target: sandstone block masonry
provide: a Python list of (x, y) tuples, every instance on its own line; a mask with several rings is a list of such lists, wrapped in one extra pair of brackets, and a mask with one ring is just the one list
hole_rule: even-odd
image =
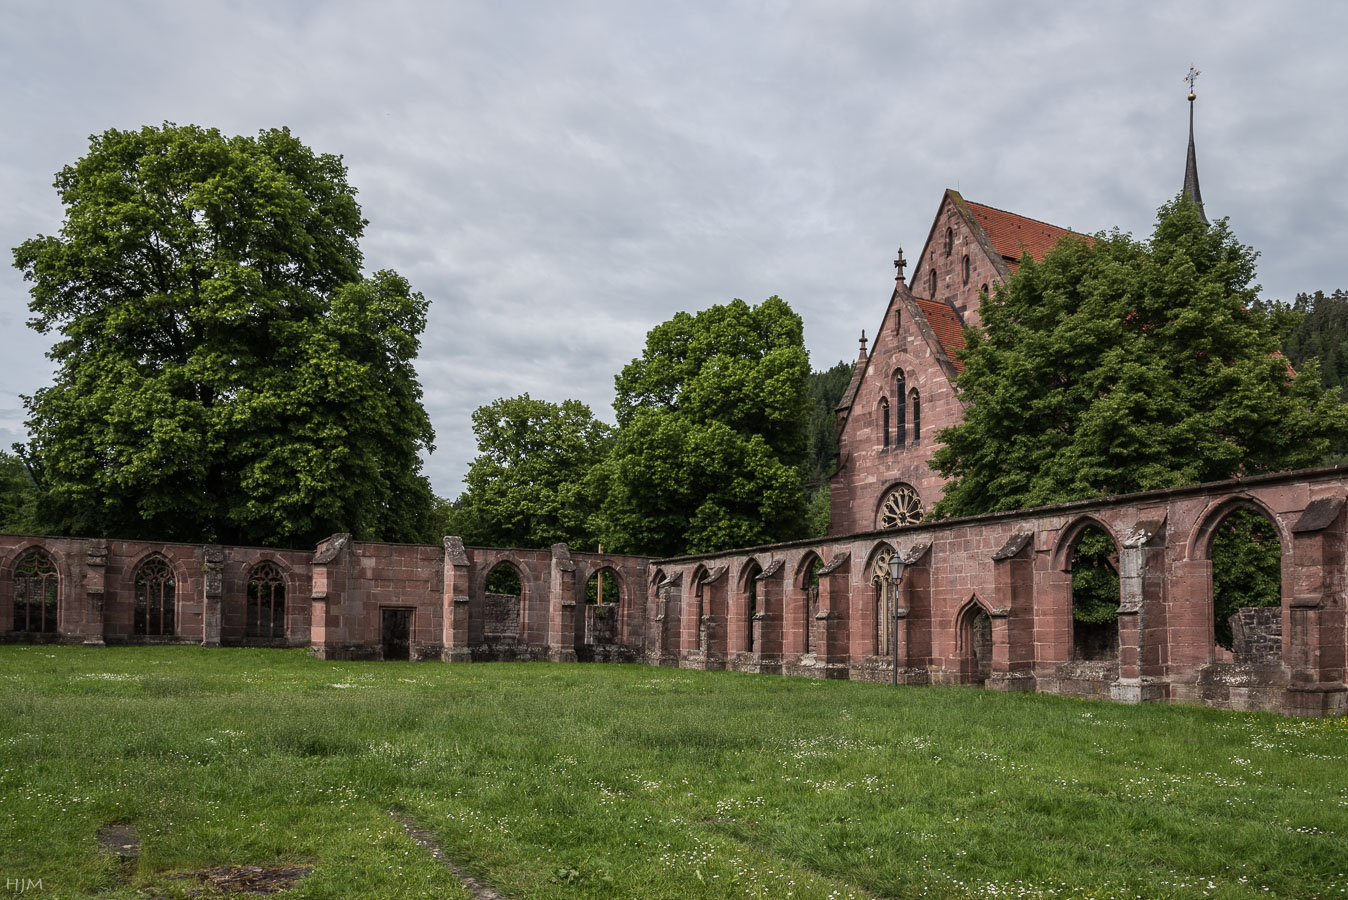
[[(569, 551), (466, 547), (452, 536), (438, 546), (366, 543), (336, 534), (311, 552), (88, 539), (0, 535), (0, 626), (9, 640), (115, 643), (193, 642), (208, 645), (307, 645), (322, 659), (621, 661), (816, 677), (973, 684), (996, 690), (1031, 690), (1132, 702), (1180, 702), (1315, 715), (1347, 712), (1345, 599), (1348, 592), (1348, 467), (1330, 467), (971, 518), (664, 560)], [(1243, 609), (1234, 614), (1230, 649), (1216, 644), (1210, 546), (1224, 519), (1237, 509), (1254, 509), (1272, 523), (1281, 545), (1281, 605), (1275, 609)], [(1076, 542), (1092, 527), (1114, 539), (1120, 580), (1119, 620), (1103, 633), (1074, 625), (1070, 570)], [(605, 571), (618, 587), (599, 602), (587, 586)], [(907, 564), (897, 588), (882, 576), (893, 553)], [(513, 593), (489, 589), (502, 569), (512, 575)]]

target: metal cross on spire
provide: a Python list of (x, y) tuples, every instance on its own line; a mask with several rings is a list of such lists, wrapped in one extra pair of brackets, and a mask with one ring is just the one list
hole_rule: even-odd
[(1187, 82), (1190, 89), (1189, 100), (1193, 101), (1197, 95), (1194, 92), (1194, 84), (1197, 78), (1202, 73), (1191, 63), (1188, 74), (1182, 79)]

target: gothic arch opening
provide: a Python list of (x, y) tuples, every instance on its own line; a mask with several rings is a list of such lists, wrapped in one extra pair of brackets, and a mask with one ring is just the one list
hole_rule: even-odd
[(59, 579), (55, 563), (51, 555), (41, 548), (34, 546), (23, 553), (16, 561), (13, 572), (13, 631), (28, 634), (55, 634), (58, 629), (60, 598)]
[(167, 558), (157, 553), (146, 557), (136, 569), (133, 579), (134, 597), (133, 634), (143, 636), (171, 636), (175, 634), (176, 590), (176, 581), (172, 567)]
[(1080, 661), (1117, 661), (1119, 644), (1118, 619), (1121, 598), (1118, 571), (1118, 548), (1112, 536), (1102, 526), (1092, 523), (1082, 528), (1075, 536), (1069, 558), (1072, 589), (1072, 659)]
[(760, 585), (759, 580), (763, 570), (757, 562), (751, 560), (742, 573), (741, 580), (742, 609), (743, 615), (744, 650), (751, 652), (755, 649), (755, 617), (762, 611), (759, 594)]
[(620, 584), (617, 574), (612, 568), (606, 566), (592, 573), (586, 584), (586, 590), (585, 601), (586, 605), (618, 605), (620, 601)]
[(800, 567), (802, 592), (804, 600), (801, 606), (801, 653), (816, 652), (813, 643), (813, 634), (815, 618), (819, 610), (820, 574), (824, 566), (822, 559), (814, 553), (808, 553)]
[(874, 623), (873, 644), (876, 656), (891, 657), (894, 651), (894, 633), (896, 626), (894, 612), (896, 608), (895, 586), (889, 580), (889, 562), (895, 551), (888, 544), (882, 544), (873, 554), (869, 569), (871, 582), (874, 590)]
[(499, 642), (504, 639), (522, 639), (522, 614), (524, 599), (522, 572), (511, 562), (502, 560), (490, 569), (485, 579), (484, 587), (483, 636), (487, 643)]
[(285, 579), (277, 563), (265, 561), (257, 564), (250, 571), (247, 585), (245, 635), (252, 639), (285, 639)]
[(956, 648), (961, 682), (981, 685), (990, 677), (992, 664), (992, 620), (985, 608), (975, 595), (966, 604), (956, 618)]
[(1262, 507), (1248, 501), (1229, 504), (1213, 513), (1204, 527), (1203, 556), (1210, 561), (1211, 576), (1208, 593), (1213, 631), (1213, 656), (1215, 661), (1242, 664), (1278, 665), (1282, 660), (1282, 577), (1283, 545), (1276, 525)]

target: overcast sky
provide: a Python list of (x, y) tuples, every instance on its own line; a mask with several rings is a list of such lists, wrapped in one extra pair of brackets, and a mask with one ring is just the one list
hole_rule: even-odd
[[(438, 444), (426, 467), (438, 494), (455, 497), (475, 449), (469, 415), (479, 405), (524, 392), (551, 401), (577, 397), (610, 422), (614, 374), (642, 349), (645, 333), (677, 311), (779, 294), (802, 316), (815, 369), (855, 357), (860, 329), (873, 333), (892, 289), (894, 251), (917, 257), (944, 187), (958, 188), (966, 198), (1074, 229), (1149, 233), (1156, 208), (1180, 190), (1187, 136), (1186, 68), (1198, 65), (1197, 155), (1208, 216), (1229, 216), (1236, 235), (1262, 253), (1258, 278), (1268, 298), (1348, 286), (1348, 120), (1348, 3), (1293, 3), (835, 2), (797, 3), (253, 2), (0, 0), (0, 243), (6, 248), (61, 227), (62, 209), (51, 185), (55, 171), (85, 154), (90, 134), (172, 120), (244, 135), (284, 125), (315, 150), (343, 155), (369, 224), (363, 244), (367, 269), (395, 268), (432, 303), (418, 366)], [(0, 447), (24, 438), (22, 396), (51, 381), (45, 339), (25, 327), (27, 292), (18, 269), (0, 270)]]

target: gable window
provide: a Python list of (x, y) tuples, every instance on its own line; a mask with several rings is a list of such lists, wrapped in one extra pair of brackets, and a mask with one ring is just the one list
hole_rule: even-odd
[(896, 334), (901, 334), (902, 328), (902, 315), (901, 310), (896, 309), (894, 313), (894, 328)]
[(50, 555), (40, 548), (35, 547), (22, 554), (14, 569), (13, 611), (14, 617), (13, 630), (17, 632), (36, 633), (53, 633), (57, 631), (59, 596), (59, 585), (56, 567)]
[(963, 284), (967, 286), (970, 282), (971, 270), (971, 263), (968, 254), (963, 255), (962, 268)]
[(906, 440), (906, 376), (903, 371), (899, 371), (896, 376), (896, 413), (896, 441), (899, 447), (904, 447)]
[(882, 397), (880, 401), (882, 424), (882, 446), (887, 449), (890, 445), (890, 408), (887, 398)]
[(913, 424), (912, 443), (916, 445), (920, 442), (920, 432), (921, 412), (919, 392), (915, 389), (911, 392), (911, 400)]
[(171, 567), (164, 557), (156, 555), (148, 558), (138, 567), (134, 580), (134, 631), (135, 635), (158, 636), (170, 636), (175, 633), (174, 620), (176, 583)]
[(933, 300), (936, 298), (937, 284), (937, 274), (935, 269), (931, 269), (929, 280), (930, 286), (930, 297), (928, 298)]
[(948, 227), (946, 231), (945, 242), (945, 254), (948, 256), (952, 255), (954, 246), (954, 237), (952, 228)]
[(985, 283), (980, 286), (980, 291), (984, 296), (989, 296), (989, 285)]

